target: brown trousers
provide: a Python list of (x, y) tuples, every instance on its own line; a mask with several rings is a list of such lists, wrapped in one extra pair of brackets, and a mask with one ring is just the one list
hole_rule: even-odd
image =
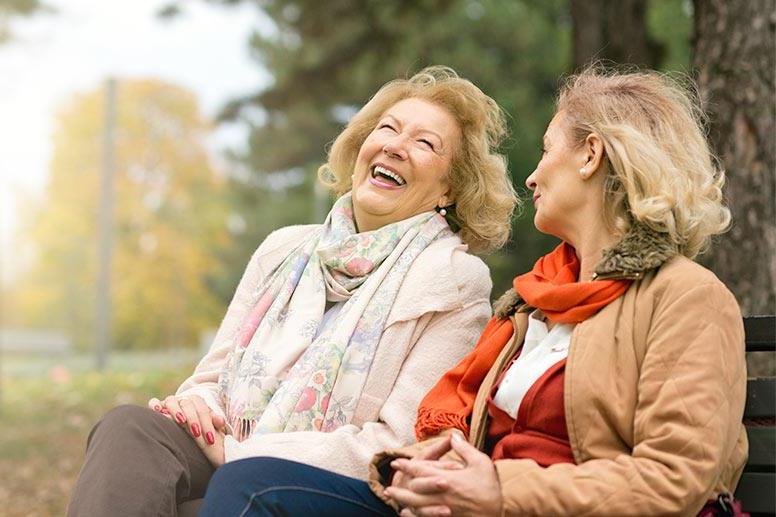
[(191, 437), (175, 423), (150, 409), (137, 406), (123, 405), (110, 410), (95, 426), (89, 435), (85, 461), (75, 486), (67, 512), (68, 517), (139, 516), (160, 517), (195, 516), (214, 469)]

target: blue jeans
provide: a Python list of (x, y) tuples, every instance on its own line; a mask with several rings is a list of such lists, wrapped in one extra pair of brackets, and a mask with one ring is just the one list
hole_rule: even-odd
[(302, 516), (306, 517), (321, 516), (396, 516), (395, 512), (372, 493), (366, 482), (300, 463), (269, 457), (256, 457), (227, 463), (216, 470), (208, 485), (204, 504), (200, 510), (199, 517), (231, 516)]

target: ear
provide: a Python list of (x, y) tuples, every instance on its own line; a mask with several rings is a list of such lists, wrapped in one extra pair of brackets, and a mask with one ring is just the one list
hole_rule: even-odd
[(453, 195), (451, 187), (446, 183), (447, 190), (444, 193), (439, 199), (437, 206), (441, 207), (445, 207), (455, 203), (455, 196)]
[(585, 162), (580, 169), (580, 174), (584, 181), (594, 176), (598, 171), (603, 169), (604, 157), (604, 143), (600, 136), (596, 133), (590, 133), (586, 138), (583, 147)]

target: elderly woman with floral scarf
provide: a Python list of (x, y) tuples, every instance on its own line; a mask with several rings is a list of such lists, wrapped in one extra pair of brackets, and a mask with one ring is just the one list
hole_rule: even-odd
[(288, 227), (270, 234), (253, 255), (209, 352), (174, 395), (149, 401), (149, 409), (125, 405), (107, 413), (91, 433), (85, 461), (69, 507), (69, 515), (175, 515), (178, 511), (191, 513), (215, 469), (223, 463), (254, 456), (273, 456), (301, 461), (364, 479), (369, 459), (376, 451), (410, 442), (415, 411), (423, 393), (450, 367), (469, 351), (490, 315), (488, 267), (468, 251), (490, 251), (506, 242), (516, 199), (499, 146), (505, 134), (505, 119), (496, 102), (448, 68), (432, 67), (407, 80), (395, 80), (382, 87), (339, 135), (318, 175), (340, 196), (322, 225)]

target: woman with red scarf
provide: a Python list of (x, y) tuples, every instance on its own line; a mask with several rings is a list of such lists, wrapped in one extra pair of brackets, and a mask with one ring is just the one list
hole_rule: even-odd
[[(654, 72), (621, 74), (591, 69), (569, 79), (559, 94), (556, 112), (544, 135), (541, 161), (525, 183), (533, 193), (536, 228), (563, 241), (555, 250), (538, 260), (532, 271), (515, 278), (513, 288), (496, 303), (496, 311), (472, 353), (446, 374), (422, 400), (415, 429), (419, 442), (401, 449), (384, 451), (371, 464), (370, 494), (361, 482), (309, 467), (272, 464), (277, 470), (245, 491), (244, 515), (298, 514), (303, 511), (326, 514), (471, 515), (707, 515), (739, 510), (730, 499), (748, 454), (746, 436), (742, 423), (746, 379), (742, 317), (734, 297), (712, 273), (691, 260), (730, 224), (730, 214), (722, 202), (723, 173), (716, 166), (701, 127), (701, 114), (689, 94), (669, 79)], [(239, 476), (218, 472), (207, 494), (217, 494), (220, 486), (240, 486)], [(288, 488), (301, 478), (315, 481), (315, 486)]]

